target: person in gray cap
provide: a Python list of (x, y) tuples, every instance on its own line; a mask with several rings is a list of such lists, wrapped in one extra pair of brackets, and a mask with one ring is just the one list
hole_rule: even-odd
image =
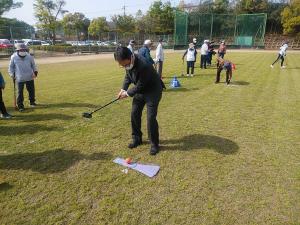
[(134, 53), (134, 46), (136, 42), (134, 41), (136, 40), (130, 40), (128, 47), (127, 45), (128, 50), (129, 48), (131, 52)]
[(28, 53), (28, 49), (26, 45), (22, 43), (18, 43), (16, 46), (16, 51), (11, 57), (8, 71), (10, 76), (15, 80), (17, 88), (17, 106), (20, 112), (24, 111), (24, 102), (23, 104), (24, 99), (23, 92), (25, 84), (26, 88), (29, 94), (30, 107), (35, 107), (36, 105), (34, 81), (38, 74), (38, 71), (33, 57)]

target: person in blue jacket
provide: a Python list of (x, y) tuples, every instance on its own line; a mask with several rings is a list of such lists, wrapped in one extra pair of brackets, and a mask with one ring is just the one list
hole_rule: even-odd
[(150, 51), (152, 44), (151, 40), (145, 40), (144, 45), (143, 47), (139, 49), (138, 54), (144, 57), (149, 64), (154, 65), (154, 63), (155, 63), (150, 54)]

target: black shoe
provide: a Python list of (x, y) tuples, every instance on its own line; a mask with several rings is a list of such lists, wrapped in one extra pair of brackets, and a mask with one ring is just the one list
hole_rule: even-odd
[(155, 145), (152, 145), (150, 149), (150, 155), (156, 155), (159, 151), (159, 147)]
[(128, 148), (132, 149), (137, 147), (142, 144), (142, 139), (140, 138), (134, 138), (132, 142), (132, 144), (131, 142), (128, 146)]
[(38, 105), (35, 103), (30, 103), (30, 107), (34, 108), (35, 107)]
[(24, 107), (19, 107), (18, 110), (19, 112), (23, 112), (25, 110)]

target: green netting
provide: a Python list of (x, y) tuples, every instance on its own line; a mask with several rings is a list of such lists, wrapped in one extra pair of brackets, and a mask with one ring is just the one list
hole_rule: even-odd
[(175, 45), (182, 45), (186, 43), (187, 43), (187, 31), (188, 19), (188, 15), (186, 12), (180, 11), (176, 11), (175, 20), (175, 26), (174, 39)]
[[(243, 46), (264, 46), (264, 39), (266, 23), (266, 14), (241, 14), (237, 15), (233, 14), (205, 14), (197, 12), (192, 12), (188, 13), (177, 10), (175, 18), (175, 45), (187, 45), (195, 36), (200, 41), (207, 39), (218, 41), (221, 40), (226, 40), (227, 44)], [(182, 35), (186, 33), (186, 39)]]

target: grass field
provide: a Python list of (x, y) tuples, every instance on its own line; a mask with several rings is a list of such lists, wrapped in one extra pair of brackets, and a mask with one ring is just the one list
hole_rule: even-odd
[[(299, 122), (300, 108), (300, 54), (292, 53), (288, 55), (288, 67), (282, 71), (277, 64), (273, 70), (268, 66), (276, 57), (276, 53), (229, 53), (227, 57), (237, 64), (237, 69), (234, 73), (233, 84), (228, 86), (223, 83), (215, 85), (215, 69), (200, 70), (197, 62), (196, 76), (192, 78), (180, 78), (183, 88), (164, 92), (160, 106), (158, 118), (160, 126), (161, 152), (156, 156), (150, 156), (148, 142), (135, 150), (128, 150), (127, 145), (130, 140), (130, 118), (131, 98), (121, 101), (95, 115), (92, 120), (82, 119), (81, 113), (112, 100), (120, 89), (124, 73), (112, 59), (39, 65), (40, 74), (36, 83), (37, 99), (41, 106), (21, 113), (15, 112), (9, 107), (15, 118), (9, 121), (0, 120), (0, 224), (117, 224), (196, 224), (300, 224), (300, 126)], [(161, 166), (161, 170), (155, 178), (150, 179), (134, 171), (124, 174), (121, 167), (111, 162), (116, 156), (130, 157), (143, 163), (153, 163)], [(181, 74), (180, 54), (166, 54), (165, 82), (169, 83), (173, 74)], [(4, 97), (7, 106), (12, 106), (12, 85), (8, 82)], [(146, 121), (143, 117), (143, 130), (146, 138)], [(8, 80), (6, 68), (1, 68)], [(226, 78), (223, 71), (222, 82)]]

